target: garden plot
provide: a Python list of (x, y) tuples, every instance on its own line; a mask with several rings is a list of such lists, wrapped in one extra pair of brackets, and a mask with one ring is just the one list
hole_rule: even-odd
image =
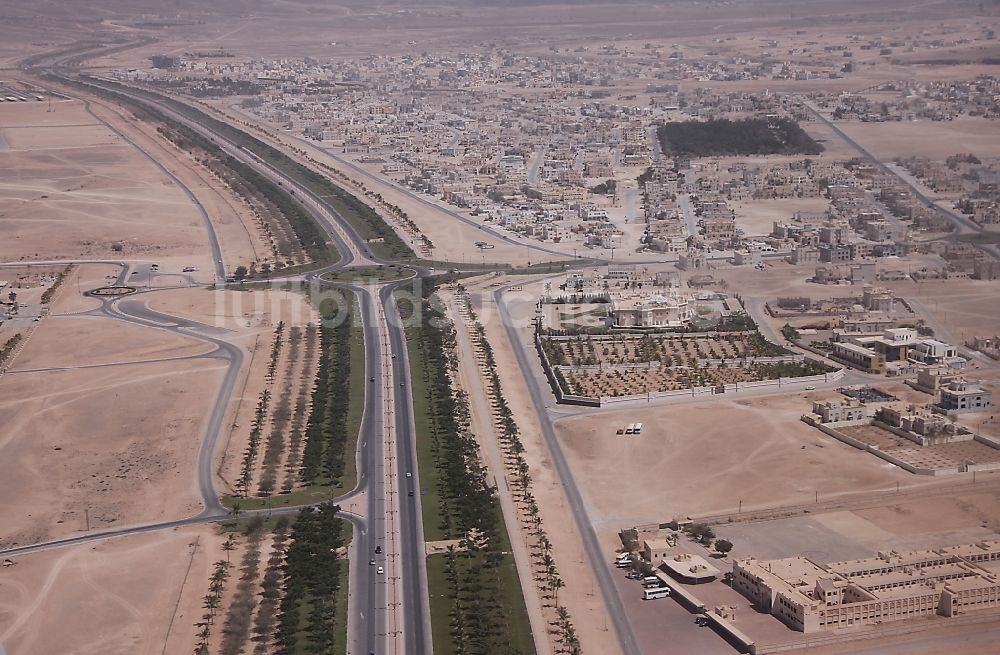
[(603, 370), (572, 370), (562, 369), (568, 392), (577, 395), (591, 397), (614, 397), (673, 391), (698, 387), (726, 385), (823, 374), (832, 370), (822, 363), (807, 360), (775, 363), (755, 363), (744, 366), (719, 366), (624, 368), (615, 368)]
[(547, 356), (552, 365), (565, 366), (611, 366), (658, 362), (666, 366), (694, 366), (699, 362), (707, 360), (736, 360), (745, 358), (774, 357), (788, 354), (782, 348), (765, 340), (758, 332), (748, 332), (720, 335), (687, 335), (683, 336), (667, 335), (626, 335), (607, 337), (586, 336), (559, 338), (548, 338), (543, 341)]

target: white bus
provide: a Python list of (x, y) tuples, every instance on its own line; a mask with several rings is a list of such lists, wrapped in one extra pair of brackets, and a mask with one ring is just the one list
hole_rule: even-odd
[(670, 587), (659, 587), (657, 588), (653, 588), (645, 589), (643, 595), (643, 600), (648, 600), (669, 597), (671, 592)]

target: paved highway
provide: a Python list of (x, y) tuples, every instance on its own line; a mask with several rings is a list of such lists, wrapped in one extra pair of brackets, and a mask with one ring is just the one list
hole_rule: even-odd
[[(333, 502), (362, 499), (366, 516), (342, 511), (343, 518), (352, 522), (355, 536), (351, 548), (349, 644), (352, 652), (384, 652), (391, 636), (387, 618), (391, 611), (403, 612), (402, 652), (418, 655), (430, 652), (430, 626), (419, 494), (408, 496), (409, 484), (419, 485), (405, 336), (398, 320), (385, 320), (398, 315), (391, 293), (401, 282), (375, 289), (354, 285), (341, 285), (357, 293), (365, 341), (366, 380), (374, 377), (377, 382), (366, 384), (364, 409), (358, 443), (358, 486)], [(104, 299), (98, 311), (111, 318), (163, 330), (174, 331), (217, 345), (213, 351), (192, 357), (216, 357), (229, 363), (198, 452), (198, 483), (205, 507), (198, 515), (181, 519), (77, 536), (0, 552), (9, 556), (121, 536), (219, 520), (228, 516), (213, 485), (212, 457), (242, 364), (243, 352), (219, 336), (216, 328), (155, 312), (133, 295), (122, 299)], [(345, 219), (327, 202), (246, 151), (164, 105), (139, 95), (128, 95), (135, 100), (152, 106), (216, 142), (226, 153), (296, 192), (296, 197), (326, 231), (342, 256), (339, 262), (303, 277), (308, 282), (320, 285), (319, 274), (359, 264), (384, 263), (371, 255), (365, 242)], [(368, 563), (377, 547), (396, 558), (397, 578), (377, 574)], [(393, 434), (396, 453), (385, 452), (386, 426), (384, 421), (386, 402), (380, 381), (393, 379), (389, 423), (396, 426)], [(394, 548), (385, 515), (392, 503), (391, 493), (398, 497), (399, 541)], [(392, 458), (413, 475), (410, 479), (391, 472), (385, 481), (375, 474)], [(208, 222), (214, 261), (219, 262), (218, 243)], [(386, 594), (400, 581), (402, 590), (393, 594), (397, 603), (390, 607)], [(300, 508), (284, 508), (269, 513), (292, 513)], [(391, 369), (382, 370), (382, 361), (391, 361)], [(128, 279), (127, 266), (118, 279)], [(163, 170), (183, 188), (178, 179)], [(429, 271), (418, 269), (420, 276)]]

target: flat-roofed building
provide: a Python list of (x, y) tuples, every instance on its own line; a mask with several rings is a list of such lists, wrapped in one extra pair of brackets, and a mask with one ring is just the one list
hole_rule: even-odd
[(662, 558), (662, 566), (675, 578), (689, 584), (695, 584), (712, 581), (719, 575), (720, 571), (701, 556), (688, 553), (673, 553)]
[(647, 297), (636, 297), (611, 300), (611, 309), (614, 325), (620, 327), (658, 328), (681, 327), (687, 324), (692, 316), (692, 308), (687, 296), (672, 294), (655, 294)]
[(866, 348), (853, 342), (834, 342), (831, 354), (832, 359), (856, 368), (869, 372), (881, 372), (885, 367), (886, 362), (884, 356), (872, 349)]
[(959, 378), (952, 380), (941, 387), (939, 400), (934, 407), (949, 415), (969, 412), (984, 411), (992, 407), (992, 392), (977, 384), (971, 383), (963, 379)]
[(642, 556), (648, 562), (653, 563), (668, 557), (675, 544), (671, 540), (664, 538), (652, 538), (648, 539), (644, 539), (642, 545)]
[(813, 403), (813, 414), (818, 415), (823, 423), (860, 420), (872, 418), (876, 415), (876, 408), (865, 404), (858, 399), (849, 399), (845, 401), (830, 400)]
[(880, 553), (875, 557), (820, 565), (802, 556), (770, 561), (759, 561), (751, 557), (736, 560), (733, 564), (733, 588), (749, 598), (757, 608), (770, 613), (794, 629), (808, 633), (864, 625), (871, 625), (932, 615), (952, 616), (973, 610), (1000, 607), (1000, 581), (994, 572), (980, 565), (1000, 562), (1000, 541), (985, 541), (977, 543), (925, 551)]

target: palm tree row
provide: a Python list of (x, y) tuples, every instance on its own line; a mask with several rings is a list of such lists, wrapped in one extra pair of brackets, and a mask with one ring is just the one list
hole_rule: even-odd
[(340, 310), (345, 313), (345, 318), (332, 327), (320, 325), (320, 360), (312, 400), (312, 405), (305, 429), (305, 445), (302, 456), (301, 478), (306, 485), (321, 482), (336, 484), (344, 473), (345, 465), (344, 457), (348, 439), (347, 418), (350, 398), (351, 358), (351, 335), (355, 313), (353, 295), (342, 297)]
[(225, 583), (228, 578), (229, 560), (219, 560), (213, 564), (213, 572), (210, 578), (209, 592), (203, 599), (203, 608), (207, 610), (200, 621), (194, 625), (200, 629), (197, 634), (198, 640), (195, 650), (195, 655), (209, 655), (209, 640), (216, 613), (221, 604)]
[(560, 618), (555, 622), (560, 635), (559, 639), (565, 652), (578, 653), (580, 647), (567, 610), (558, 601), (558, 592), (565, 584), (559, 575), (552, 552), (552, 544), (542, 528), (542, 520), (537, 502), (532, 493), (530, 467), (524, 456), (524, 447), (520, 439), (520, 431), (504, 393), (497, 369), (495, 356), (486, 336), (485, 330), (472, 309), (467, 292), (461, 285), (457, 285), (458, 295), (464, 305), (473, 329), (473, 343), (481, 354), (488, 383), (488, 392), (494, 414), (493, 420), (505, 453), (505, 474), (516, 504), (526, 522), (525, 534), (533, 538), (532, 556), (535, 562), (534, 577), (541, 593), (552, 599), (552, 605)]
[(527, 645), (513, 633), (523, 610), (516, 595), (509, 592), (516, 587), (511, 558), (495, 488), (490, 483), (480, 457), (478, 443), (472, 431), (468, 396), (454, 385), (457, 364), (455, 328), (431, 297), (437, 285), (425, 283), (421, 289), (423, 320), (408, 331), (414, 351), (421, 359), (424, 378), (421, 382), (427, 396), (429, 429), (425, 438), (430, 439), (440, 501), (440, 527), (445, 537), (459, 540), (459, 549), (450, 548), (446, 556), (446, 595), (449, 605), (449, 643), (433, 645), (438, 653), (462, 655), (530, 655), (530, 639)]

